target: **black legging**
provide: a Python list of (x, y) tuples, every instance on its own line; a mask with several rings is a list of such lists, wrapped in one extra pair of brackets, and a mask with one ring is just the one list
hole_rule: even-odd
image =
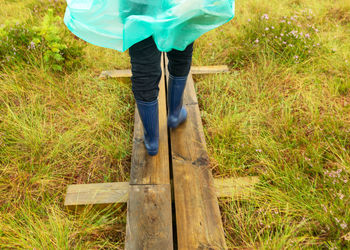
[[(138, 100), (149, 102), (156, 100), (158, 96), (159, 88), (158, 87), (162, 72), (160, 65), (161, 53), (158, 49), (152, 37), (150, 37), (136, 44), (129, 48), (129, 52), (131, 60), (132, 70), (132, 89), (135, 99)], [(191, 66), (193, 49), (193, 43), (189, 45), (184, 51), (174, 50), (166, 53), (169, 61), (168, 67), (169, 73), (173, 76), (184, 76), (188, 75)]]

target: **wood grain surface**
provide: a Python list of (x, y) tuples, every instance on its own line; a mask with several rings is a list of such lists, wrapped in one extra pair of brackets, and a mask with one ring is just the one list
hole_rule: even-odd
[(167, 116), (166, 107), (165, 78), (163, 72), (159, 85), (159, 153), (155, 156), (149, 156), (143, 142), (143, 129), (142, 122), (138, 114), (136, 106), (132, 157), (130, 179), (130, 188), (129, 197), (127, 205), (127, 214), (126, 237), (125, 248), (129, 250), (148, 249), (160, 249), (162, 250), (173, 249), (173, 225), (171, 189), (170, 182), (169, 156), (168, 141)]
[(213, 179), (211, 171), (209, 167), (209, 162), (201, 119), (197, 100), (194, 89), (192, 75), (189, 75), (184, 97), (184, 102), (188, 112), (187, 120), (177, 128), (171, 130), (171, 143), (172, 165), (176, 214), (177, 239), (178, 249), (227, 249), (221, 217)]
[(173, 250), (172, 220), (171, 207), (170, 184), (163, 184), (161, 185), (134, 185), (130, 186), (130, 197), (128, 202), (126, 236), (126, 242), (125, 249), (130, 250), (136, 250), (140, 249), (149, 250), (153, 249), (166, 250)]

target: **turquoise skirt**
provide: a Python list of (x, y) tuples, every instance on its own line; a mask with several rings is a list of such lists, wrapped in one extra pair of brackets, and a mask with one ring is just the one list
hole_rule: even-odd
[(234, 0), (67, 0), (67, 6), (64, 19), (66, 25), (70, 31), (80, 38), (92, 44), (103, 47), (114, 49), (120, 51), (124, 51), (136, 43), (152, 36), (159, 50), (166, 52), (173, 49), (184, 50), (191, 43), (203, 34), (227, 22), (233, 18), (234, 14)]

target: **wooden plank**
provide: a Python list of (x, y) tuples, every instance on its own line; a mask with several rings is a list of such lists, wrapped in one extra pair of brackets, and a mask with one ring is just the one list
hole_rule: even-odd
[(226, 249), (225, 237), (213, 179), (209, 164), (204, 135), (199, 109), (195, 95), (192, 76), (191, 73), (188, 78), (187, 86), (185, 90), (184, 101), (189, 115), (186, 121), (177, 128), (171, 130), (172, 167), (173, 175), (176, 216), (177, 237), (178, 241), (178, 249)]
[(233, 199), (248, 199), (251, 194), (255, 184), (259, 183), (259, 177), (255, 176), (249, 176), (249, 177), (227, 178), (214, 178), (214, 187), (215, 185), (216, 194), (218, 198), (223, 197), (229, 197)]
[(115, 182), (113, 183), (109, 183), (87, 184), (80, 184), (72, 185), (68, 186), (64, 205), (67, 206), (88, 205), (91, 204), (105, 204), (126, 202), (128, 198), (129, 190), (129, 182)]
[(110, 70), (104, 71), (100, 74), (99, 78), (103, 79), (112, 78), (127, 78), (132, 76), (131, 69), (127, 69), (123, 70)]
[(127, 208), (126, 244), (125, 242), (126, 249), (172, 249), (173, 247), (171, 194), (170, 181), (169, 158), (167, 121), (166, 106), (165, 83), (164, 74), (163, 72), (159, 85), (159, 137), (159, 153), (155, 156), (149, 156), (143, 142), (143, 126), (136, 107), (134, 131), (134, 137), (130, 178), (130, 191)]
[[(172, 222), (172, 217), (170, 189), (170, 184), (164, 184), (162, 185), (132, 185), (130, 188), (130, 198), (128, 203), (127, 214), (126, 241), (125, 249), (131, 250), (140, 249), (157, 249), (168, 250), (173, 249)], [(140, 209), (140, 208), (142, 208), (142, 213)]]
[(167, 122), (166, 99), (165, 89), (164, 72), (159, 83), (159, 138), (159, 153), (155, 156), (149, 156), (143, 142), (143, 126), (136, 107), (135, 110), (135, 118), (133, 146), (130, 179), (130, 184), (170, 184), (169, 160), (168, 137)]
[[(191, 73), (194, 74), (210, 74), (221, 73), (225, 73), (229, 72), (229, 69), (227, 65), (216, 65), (214, 66), (192, 66), (191, 69)], [(132, 74), (130, 69), (125, 69), (123, 70), (110, 70), (104, 71), (100, 74), (99, 78), (103, 79), (112, 78), (124, 78), (131, 77)]]
[(179, 159), (173, 159), (174, 169), (174, 190), (176, 214), (176, 221), (178, 245), (178, 249), (226, 249), (226, 246), (221, 218), (214, 187), (210, 179), (210, 170), (204, 166), (200, 167), (195, 165), (188, 161), (184, 161)]
[(221, 73), (225, 73), (229, 72), (229, 69), (227, 65), (217, 65), (215, 66), (192, 66), (191, 69), (191, 73), (194, 74), (208, 74)]
[[(68, 187), (64, 205), (67, 206), (87, 205), (94, 204), (104, 204), (123, 203), (127, 202), (129, 194), (129, 182), (114, 182), (112, 183), (81, 184), (69, 185)], [(215, 193), (218, 198), (223, 197), (229, 197), (236, 199), (248, 198), (254, 185), (259, 181), (258, 177), (255, 176), (251, 177), (225, 178), (219, 178), (221, 179), (214, 178)]]

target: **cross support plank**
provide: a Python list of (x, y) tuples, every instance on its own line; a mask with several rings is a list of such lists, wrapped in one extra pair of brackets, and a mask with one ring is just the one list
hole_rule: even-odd
[(227, 65), (218, 65), (214, 66), (195, 66), (191, 67), (191, 72), (193, 75), (198, 74), (207, 74), (224, 73), (228, 73), (229, 71), (229, 69)]
[(68, 185), (64, 206), (76, 206), (81, 205), (100, 204), (121, 203), (127, 201), (129, 194), (129, 182), (116, 182), (114, 183), (109, 183), (87, 184)]
[[(216, 65), (214, 66), (192, 66), (191, 69), (191, 73), (194, 74), (208, 74), (221, 73), (225, 73), (229, 72), (228, 66), (226, 65)], [(123, 70), (108, 70), (104, 71), (100, 74), (99, 78), (103, 79), (110, 78), (127, 78), (132, 76), (131, 70), (129, 69), (125, 69)]]
[[(113, 183), (79, 184), (69, 185), (67, 191), (65, 201), (65, 206), (91, 205), (94, 204), (103, 204), (124, 203), (128, 201), (129, 193), (129, 182), (115, 182)], [(255, 184), (259, 181), (258, 177), (239, 177), (235, 178), (219, 178), (221, 179), (214, 178), (215, 193), (218, 198), (228, 197), (234, 199), (248, 198)]]
[(216, 192), (217, 197), (219, 198), (224, 197), (228, 197), (236, 200), (240, 200), (249, 198), (253, 190), (255, 183), (256, 185), (259, 181), (259, 177), (255, 176), (248, 176), (250, 177), (228, 178), (214, 178), (214, 184)]

